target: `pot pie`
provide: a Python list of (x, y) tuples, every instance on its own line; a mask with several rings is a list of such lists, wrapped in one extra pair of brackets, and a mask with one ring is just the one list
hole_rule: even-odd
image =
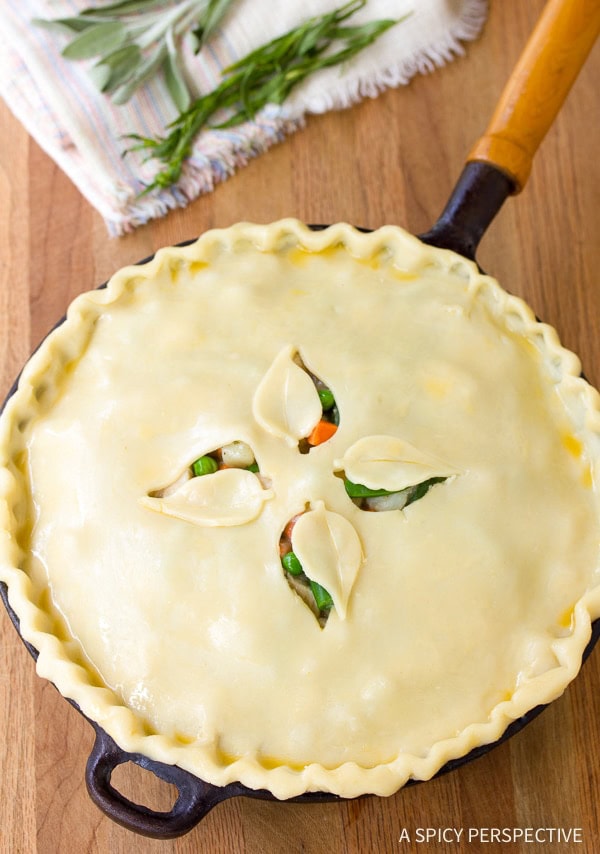
[(103, 288), (80, 296), (30, 360), (2, 416), (0, 439), (0, 572), (25, 638), (40, 652), (36, 668), (127, 751), (177, 765), (218, 786), (237, 781), (284, 798), (319, 790), (350, 797), (368, 793), (390, 795), (411, 778), (429, 779), (449, 760), (498, 739), (511, 721), (560, 695), (578, 671), (593, 619), (600, 617), (600, 418), (597, 393), (579, 376), (579, 362), (524, 304), (459, 255), (425, 245), (395, 226), (364, 234), (343, 223), (315, 233), (292, 219), (265, 226), (242, 224), (206, 233), (189, 247), (161, 249), (150, 263), (123, 269)]

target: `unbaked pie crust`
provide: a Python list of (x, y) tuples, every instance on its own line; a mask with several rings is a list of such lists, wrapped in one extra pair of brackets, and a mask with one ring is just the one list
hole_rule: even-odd
[[(600, 617), (599, 395), (579, 376), (580, 363), (520, 300), (453, 252), (431, 248), (394, 226), (365, 235), (342, 223), (315, 233), (292, 219), (265, 226), (243, 224), (206, 233), (192, 246), (160, 250), (150, 263), (123, 269), (102, 289), (81, 295), (30, 360), (0, 422), (0, 572), (25, 637), (39, 652), (37, 668), (125, 749), (180, 766), (219, 786), (236, 780), (285, 798), (316, 789), (350, 797), (369, 792), (389, 796), (410, 778), (428, 779), (449, 760), (499, 738), (512, 719), (559, 696), (578, 671), (593, 619)], [(329, 588), (335, 604), (324, 627), (286, 581), (277, 550), (281, 531), (300, 512), (294, 542), (312, 577)], [(365, 513), (344, 491), (343, 475), (368, 486), (396, 489), (434, 475), (444, 480), (404, 510)], [(261, 474), (233, 469), (189, 480), (163, 495), (197, 457), (236, 440), (251, 446)], [(302, 455), (297, 444), (318, 415), (314, 385), (300, 377), (297, 357), (334, 392), (341, 423), (332, 438)]]

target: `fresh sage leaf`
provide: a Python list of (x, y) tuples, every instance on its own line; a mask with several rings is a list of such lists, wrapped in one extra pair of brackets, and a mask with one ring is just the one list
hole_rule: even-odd
[[(224, 70), (224, 78), (215, 89), (195, 100), (169, 127), (166, 137), (157, 137), (152, 143), (145, 139), (142, 144), (134, 138), (130, 151), (143, 150), (148, 156), (157, 158), (164, 166), (144, 192), (168, 186), (178, 180), (195, 138), (202, 128), (209, 125), (217, 129), (231, 127), (251, 119), (268, 103), (282, 104), (296, 86), (314, 72), (347, 61), (399, 21), (391, 19), (372, 21), (360, 26), (345, 27), (340, 25), (366, 4), (367, 0), (352, 0), (332, 12), (308, 19), (293, 30), (261, 46)], [(227, 117), (215, 123), (213, 119), (224, 111)]]
[(128, 81), (115, 88), (111, 91), (111, 100), (117, 105), (121, 105), (127, 103), (139, 87), (155, 74), (162, 65), (167, 54), (167, 50), (163, 45), (156, 49), (154, 53), (148, 56), (140, 62), (135, 72)]
[(62, 54), (65, 58), (79, 60), (92, 58), (107, 51), (113, 51), (123, 43), (127, 36), (127, 29), (121, 22), (115, 21), (96, 23), (86, 29), (74, 39), (63, 49)]
[(101, 92), (106, 91), (111, 74), (111, 68), (103, 63), (99, 63), (90, 68), (88, 74), (96, 88)]
[(130, 15), (140, 11), (146, 11), (150, 8), (160, 6), (165, 6), (165, 0), (121, 0), (121, 2), (117, 2), (100, 6), (85, 8), (80, 14), (85, 16), (90, 15), (92, 16), (100, 14), (107, 15)]
[(93, 26), (97, 22), (90, 18), (84, 19), (77, 17), (65, 17), (67, 18), (50, 19), (33, 18), (32, 21), (35, 25), (49, 29), (56, 29), (60, 30), (65, 29), (74, 32), (81, 32)]
[(109, 79), (101, 91), (111, 92), (131, 78), (139, 67), (142, 57), (140, 50), (136, 45), (127, 45), (103, 57), (102, 64), (110, 69)]
[[(201, 33), (203, 43), (211, 36), (234, 0), (178, 0), (174, 3), (163, 0), (120, 0), (107, 4), (87, 7), (77, 16), (47, 20), (33, 19), (35, 24), (46, 27), (52, 27), (76, 34), (63, 51), (63, 56), (74, 61), (96, 58), (97, 62), (91, 70), (92, 80), (100, 91), (109, 93), (115, 105), (125, 103), (149, 78), (163, 70), (168, 90), (179, 112), (186, 109), (191, 101), (183, 70), (181, 47), (184, 36)], [(125, 47), (129, 53), (121, 55), (118, 64), (109, 58)], [(140, 53), (136, 56), (133, 52), (134, 48)]]
[(173, 32), (171, 28), (167, 34), (166, 45), (167, 43), (167, 54), (164, 67), (165, 71), (165, 80), (171, 97), (177, 108), (180, 112), (184, 112), (189, 108), (191, 101), (191, 97), (181, 69), (178, 62), (178, 55), (175, 45)]

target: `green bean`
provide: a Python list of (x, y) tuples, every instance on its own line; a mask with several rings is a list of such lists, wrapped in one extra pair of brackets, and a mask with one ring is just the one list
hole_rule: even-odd
[(194, 476), (201, 476), (214, 473), (218, 470), (218, 463), (212, 456), (204, 455), (194, 461), (191, 466), (192, 472)]
[(320, 611), (330, 610), (333, 605), (333, 599), (327, 590), (316, 582), (314, 581), (310, 581), (310, 588), (315, 600), (316, 604)]
[(412, 487), (408, 487), (403, 490), (372, 489), (364, 485), (355, 483), (344, 477), (344, 486), (349, 497), (354, 498), (360, 498), (377, 497), (390, 495), (405, 491), (408, 491), (407, 501), (405, 506), (422, 498), (429, 490), (433, 485), (445, 481), (447, 477), (434, 477), (420, 483)]
[(435, 477), (414, 486), (407, 499), (406, 506), (422, 498), (429, 490), (435, 484), (443, 482), (448, 478), (445, 477)]
[(302, 566), (298, 558), (294, 552), (290, 551), (280, 559), (284, 568), (290, 575), (297, 576), (301, 575), (303, 572)]
[(364, 485), (355, 483), (344, 477), (344, 484), (347, 494), (352, 498), (372, 497), (381, 496), (392, 494), (391, 491), (383, 489), (372, 489)]

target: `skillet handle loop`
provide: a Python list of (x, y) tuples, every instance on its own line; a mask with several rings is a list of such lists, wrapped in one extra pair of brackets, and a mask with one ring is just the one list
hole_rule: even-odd
[(505, 88), (488, 128), (470, 152), (467, 161), (482, 161), (490, 164), (506, 174), (514, 182), (515, 192), (519, 192), (528, 179), (534, 155), (553, 122), (600, 32), (600, 3), (596, 0), (549, 0)]
[[(180, 836), (190, 831), (219, 802), (231, 796), (227, 789), (213, 786), (202, 781), (179, 767), (163, 764), (138, 754), (131, 754), (121, 750), (109, 735), (95, 726), (96, 740), (89, 757), (86, 769), (86, 782), (90, 798), (109, 818), (133, 832), (158, 839), (168, 839)], [(178, 793), (177, 801), (169, 812), (159, 812), (133, 802), (123, 796), (111, 785), (111, 776), (116, 767), (130, 761), (150, 771), (160, 778), (176, 786)]]

